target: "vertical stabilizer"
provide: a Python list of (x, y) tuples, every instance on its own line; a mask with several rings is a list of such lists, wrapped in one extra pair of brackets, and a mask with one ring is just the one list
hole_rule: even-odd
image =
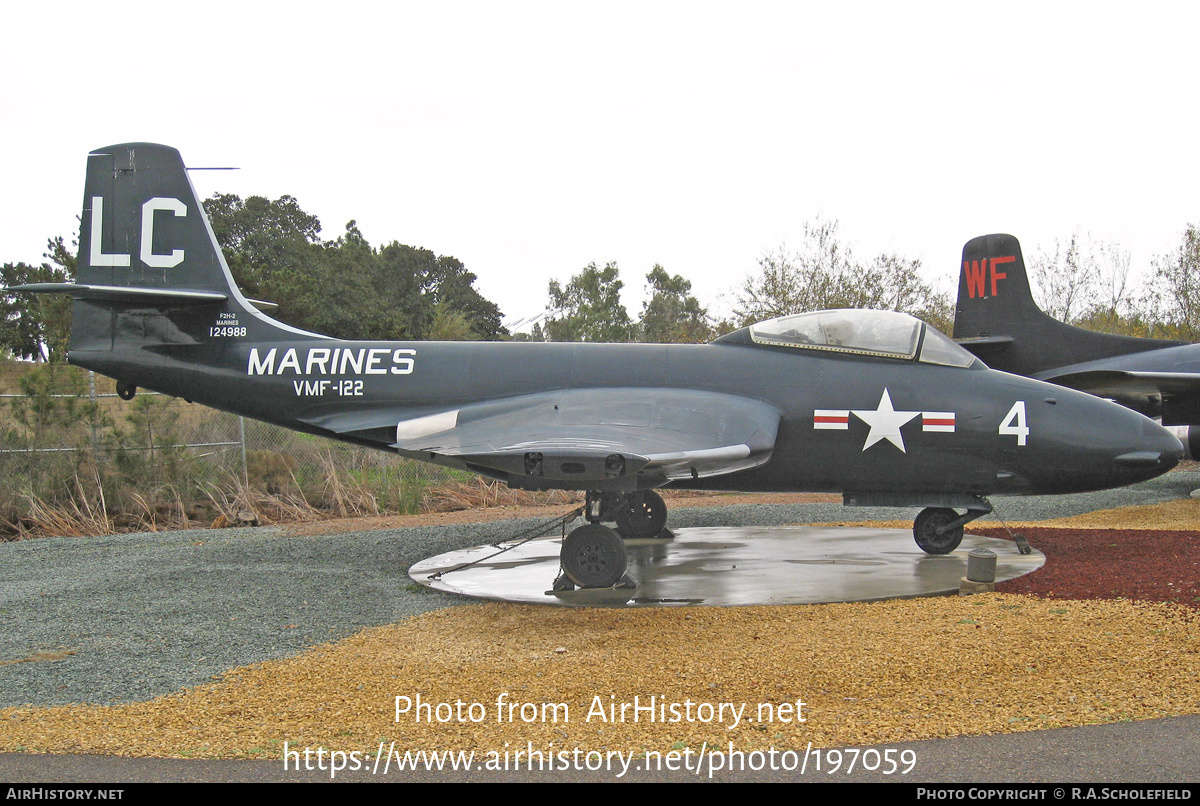
[(212, 345), (212, 338), (233, 336), (252, 341), (320, 339), (324, 337), (285, 325), (259, 312), (238, 290), (177, 150), (158, 144), (134, 143), (101, 148), (89, 154), (82, 213), (76, 282), (34, 284), (11, 287), (9, 291), (64, 294), (73, 297), (70, 361), (98, 368), (85, 354), (178, 345)]
[(1019, 243), (1015, 237), (1003, 233), (974, 238), (964, 245), (953, 334), (955, 338), (969, 338), (1010, 335), (1029, 326), (1030, 322), (1046, 315), (1034, 303)]
[(221, 293), (233, 299), (240, 299), (177, 149), (143, 142), (106, 147), (89, 153), (81, 225), (81, 237), (77, 278), (80, 284), (137, 289), (172, 289)]
[[(161, 308), (164, 316), (171, 310), (202, 305), (212, 307), (206, 319), (238, 321), (251, 338), (316, 336), (275, 321), (259, 312), (238, 290), (176, 148), (150, 143), (131, 143), (100, 148), (89, 154), (82, 213), (76, 286), (62, 293), (70, 293), (77, 300), (71, 350), (103, 349), (102, 340), (139, 335), (138, 328), (122, 328), (118, 320), (121, 313), (138, 311), (143, 318), (151, 307)], [(153, 328), (141, 328), (141, 339), (153, 338)]]

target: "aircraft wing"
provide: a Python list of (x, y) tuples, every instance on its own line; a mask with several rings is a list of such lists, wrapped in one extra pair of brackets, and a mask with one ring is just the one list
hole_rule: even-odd
[(1200, 393), (1200, 373), (1140, 371), (1101, 369), (1056, 374), (1052, 372), (1039, 374), (1038, 379), (1080, 390), (1098, 396), (1112, 399), (1124, 403), (1142, 400), (1154, 396), (1169, 396)]
[[(771, 458), (781, 414), (772, 404), (743, 396), (693, 390), (654, 388), (585, 388), (553, 391), (471, 404), (394, 421), (396, 432), (395, 448), (403, 452), (453, 458), (473, 468), (515, 478), (534, 476), (546, 481), (595, 482), (597, 489), (617, 485), (639, 474), (651, 484), (677, 479), (720, 475), (759, 466)], [(360, 416), (344, 423), (352, 431), (366, 424)], [(337, 422), (321, 424), (338, 431)], [(378, 412), (369, 418), (378, 423)]]

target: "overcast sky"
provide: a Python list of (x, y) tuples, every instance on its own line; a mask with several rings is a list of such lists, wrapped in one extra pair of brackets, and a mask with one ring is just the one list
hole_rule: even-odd
[(923, 261), (928, 279), (953, 276), (968, 238), (1001, 230), (1020, 237), (1027, 255), (1077, 231), (1126, 244), (1137, 267), (1174, 248), (1188, 222), (1200, 223), (1196, 44), (1198, 4), (997, 3), (653, 2), (135, 3), (25, 3), (6, 9), (0, 39), (6, 166), (0, 198), (0, 261), (40, 262), (47, 237), (74, 233), (88, 150), (115, 143), (146, 140), (176, 146), (190, 166), (239, 166), (241, 171), (192, 174), (199, 194), (294, 195), (334, 239), (352, 217), (374, 246), (397, 240), (457, 257), (479, 276), (478, 288), (512, 320), (544, 308), (548, 279), (566, 280), (589, 262), (619, 262), (632, 316), (640, 311), (644, 275), (656, 262), (691, 279), (701, 300), (719, 307), (766, 250), (800, 241), (804, 223), (820, 216), (841, 221), (841, 234), (863, 258), (886, 250)]

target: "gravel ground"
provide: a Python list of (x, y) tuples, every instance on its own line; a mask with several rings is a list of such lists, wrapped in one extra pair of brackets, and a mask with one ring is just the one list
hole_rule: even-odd
[[(552, 608), (497, 603), (442, 610), (362, 632), (290, 659), (239, 669), (219, 682), (150, 702), (111, 707), (0, 711), (0, 748), (111, 755), (206, 757), (244, 756), (281, 759), (283, 744), (372, 753), (380, 741), (406, 749), (494, 751), (506, 747), (654, 750), (735, 746), (750, 749), (859, 746), (1200, 713), (1200, 689), (1195, 685), (1200, 623), (1180, 607), (1119, 601), (1053, 601), (1027, 596), (989, 594), (860, 604), (643, 610)], [(633, 719), (632, 704), (657, 703), (655, 720)], [(395, 718), (395, 697), (427, 703), (427, 711), (407, 703)]]
[(330, 536), (286, 537), (279, 528), (199, 530), (89, 538), (46, 538), (0, 544), (0, 707), (25, 704), (49, 705), (144, 700), (202, 683), (232, 668), (261, 661), (292, 656), (315, 644), (343, 638), (366, 627), (396, 622), (416, 614), (466, 601), (417, 586), (407, 578), (407, 567), (427, 556), (496, 539), (509, 525), (464, 525), (347, 533)]
[[(492, 670), (476, 683), (490, 693), (547, 675), (544, 697), (586, 696), (593, 686), (579, 668), (623, 674), (628, 691), (697, 698), (694, 684), (720, 679), (720, 699), (765, 697), (764, 684), (820, 699), (826, 742), (861, 743), (955, 733), (999, 678), (1015, 693), (1030, 687), (1007, 685), (1041, 663), (1037, 655), (1060, 638), (1053, 625), (1071, 622), (1085, 631), (1079, 647), (1105, 635), (1096, 664), (1081, 664), (1076, 644), (1066, 644), (1062, 685), (1033, 695), (1058, 702), (1087, 687), (1086, 673), (1118, 683), (1112, 668), (1135, 646), (1138, 663), (1125, 671), (1157, 684), (1136, 703), (1093, 686), (1086, 707), (1071, 708), (1071, 717), (1017, 698), (991, 714), (983, 732), (1198, 712), (1195, 626), (1164, 604), (1131, 610), (1128, 602), (1081, 604), (1062, 613), (1040, 599), (993, 597), (972, 605), (950, 600), (804, 608), (785, 614), (780, 607), (698, 612), (553, 614), (535, 607), (537, 630), (531, 627), (528, 609), (476, 604), (415, 620), (408, 617), (467, 602), (410, 584), (405, 571), (418, 558), (500, 539), (536, 521), (506, 521), (288, 537), (279, 529), (205, 530), (99, 538), (33, 540), (0, 545), (0, 707), (144, 701), (206, 683), (239, 666), (293, 657), (313, 646), (402, 621), (296, 660), (259, 667), (165, 704), (184, 724), (138, 709), (86, 711), (109, 739), (80, 745), (80, 712), (7, 712), (0, 749), (36, 748), (90, 752), (183, 752), (200, 755), (277, 754), (269, 739), (285, 734), (288, 719), (304, 723), (293, 736), (308, 743), (378, 734), (379, 702), (401, 685), (391, 674), (406, 667), (432, 696), (463, 697), (467, 672)], [(1085, 512), (1178, 500), (1200, 485), (1200, 473), (1193, 466), (1130, 489), (1081, 496), (997, 500), (1003, 518), (1015, 522), (1067, 517)], [(910, 516), (897, 510), (849, 509), (826, 503), (690, 507), (675, 501), (670, 524), (678, 527), (890, 520)], [(914, 684), (911, 664), (874, 668), (896, 648), (936, 671), (949, 635), (960, 643), (954, 663), (977, 662), (971, 637), (979, 629), (1004, 642), (1006, 669), (989, 668), (979, 689), (949, 691)], [(831, 667), (823, 683), (811, 678), (817, 666), (798, 662), (814, 645), (868, 649), (871, 667)], [(327, 724), (314, 714), (368, 684), (374, 709), (364, 722), (346, 712)], [(791, 677), (729, 645), (749, 637), (794, 670)], [(283, 683), (264, 707), (229, 698), (244, 679), (256, 688)], [(899, 702), (897, 691), (851, 685), (849, 681), (887, 679), (927, 699)], [(198, 726), (227, 723), (244, 738), (210, 734), (193, 743)], [(434, 737), (406, 733), (408, 741), (441, 747), (454, 745), (443, 730)], [(707, 668), (708, 658), (723, 653), (738, 661), (740, 672)], [(814, 621), (811, 634), (779, 628), (782, 620)], [(402, 650), (373, 661), (362, 642)], [(115, 726), (121, 722), (152, 737), (141, 746)], [(879, 730), (899, 719), (919, 728), (898, 734)], [(280, 696), (296, 701), (300, 716), (283, 717)], [(51, 722), (73, 737), (66, 745), (49, 737)], [(669, 664), (657, 683), (647, 656)], [(570, 656), (555, 670), (544, 665), (547, 656)], [(588, 636), (599, 657), (571, 636)], [(911, 635), (896, 625), (925, 624)], [(867, 701), (885, 702), (886, 719)], [(962, 608), (984, 608), (981, 620)], [(1165, 696), (1170, 689), (1188, 692), (1188, 697)], [(616, 741), (600, 733), (587, 741)], [(846, 649), (838, 658), (862, 658)], [(670, 740), (666, 734), (637, 740)]]

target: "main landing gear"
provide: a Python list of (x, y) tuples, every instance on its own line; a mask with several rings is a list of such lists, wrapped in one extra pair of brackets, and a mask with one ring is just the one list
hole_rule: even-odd
[(599, 523), (588, 523), (573, 530), (563, 541), (560, 556), (561, 565), (564, 573), (575, 586), (586, 588), (603, 588), (612, 587), (624, 577), (627, 567), (627, 555), (622, 539), (612, 530)]
[[(573, 530), (563, 541), (560, 558), (563, 573), (555, 583), (555, 590), (567, 590), (575, 586), (583, 588), (609, 588), (626, 578), (627, 556), (623, 539), (654, 537), (663, 531), (667, 516), (667, 508), (661, 496), (652, 490), (621, 494), (588, 491), (586, 499), (585, 516), (588, 523)], [(603, 522), (615, 522), (616, 530), (606, 527)]]
[(934, 555), (941, 555), (953, 552), (960, 544), (963, 537), (965, 524), (991, 512), (993, 507), (985, 500), (979, 498), (979, 502), (970, 507), (965, 515), (959, 515), (955, 509), (932, 507), (924, 509), (919, 513), (914, 522), (913, 532), (916, 543), (925, 552)]

